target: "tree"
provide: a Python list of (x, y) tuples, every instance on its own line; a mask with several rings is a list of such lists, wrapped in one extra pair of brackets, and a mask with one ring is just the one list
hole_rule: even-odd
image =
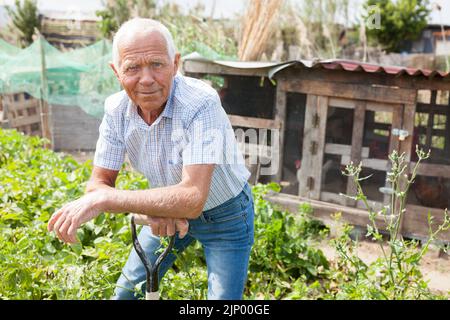
[(381, 44), (387, 52), (400, 52), (404, 49), (405, 41), (412, 40), (416, 40), (420, 35), (422, 31), (426, 26), (428, 17), (431, 11), (428, 6), (430, 0), (367, 0), (364, 7), (368, 11), (364, 19), (369, 20), (374, 11), (370, 8), (376, 6), (380, 14), (380, 26), (373, 28), (367, 30), (369, 40), (374, 40)]
[(119, 0), (115, 1), (108, 1), (104, 10), (96, 11), (96, 15), (101, 18), (99, 26), (103, 38), (111, 39), (113, 35), (123, 23), (133, 17), (139, 16), (142, 17), (152, 17), (155, 15), (156, 5), (155, 0)]
[(129, 4), (127, 0), (118, 0), (116, 1), (108, 1), (104, 10), (96, 11), (96, 15), (102, 19), (99, 23), (99, 27), (103, 37), (106, 38), (112, 38), (113, 34), (117, 31), (121, 24), (128, 20), (131, 15), (130, 8)]
[(33, 42), (33, 37), (35, 29), (41, 30), (41, 25), (38, 12), (36, 0), (24, 0), (22, 5), (21, 0), (15, 0), (15, 10), (8, 6), (5, 7), (12, 21), (12, 23), (18, 32), (18, 39), (22, 47), (25, 47)]

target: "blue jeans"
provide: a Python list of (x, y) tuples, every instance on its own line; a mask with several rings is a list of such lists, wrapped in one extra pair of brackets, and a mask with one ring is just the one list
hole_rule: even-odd
[[(241, 300), (246, 282), (250, 254), (254, 239), (254, 206), (250, 187), (247, 183), (239, 195), (212, 209), (205, 211), (196, 219), (189, 221), (189, 232), (182, 240), (177, 236), (173, 247), (180, 253), (196, 239), (201, 243), (205, 253), (208, 275), (208, 299), (217, 300)], [(125, 300), (136, 299), (133, 288), (139, 283), (146, 280), (146, 273), (142, 262), (133, 248), (118, 280), (115, 293), (112, 299), (121, 299)], [(148, 226), (144, 226), (137, 238), (153, 265), (159, 255), (154, 253), (160, 248), (160, 239), (152, 234), (151, 230)], [(160, 280), (174, 262), (176, 258), (174, 254), (169, 254), (159, 267), (159, 278)], [(145, 284), (141, 290), (145, 293)]]

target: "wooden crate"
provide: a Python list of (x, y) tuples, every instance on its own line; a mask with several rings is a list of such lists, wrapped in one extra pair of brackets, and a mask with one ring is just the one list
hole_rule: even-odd
[(28, 135), (35, 135), (42, 136), (41, 122), (39, 104), (39, 100), (32, 97), (26, 93), (20, 93), (8, 94), (2, 96), (3, 113), (4, 121), (6, 122), (5, 127), (13, 128)]

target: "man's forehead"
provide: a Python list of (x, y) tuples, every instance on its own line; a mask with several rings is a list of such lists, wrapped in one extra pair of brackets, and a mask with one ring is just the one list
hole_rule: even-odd
[(162, 59), (168, 59), (168, 51), (167, 44), (164, 37), (157, 31), (152, 31), (150, 32), (142, 32), (139, 34), (135, 34), (128, 37), (124, 37), (122, 41), (118, 45), (119, 55), (122, 61), (130, 60), (155, 58)]
[(121, 38), (121, 40), (118, 44), (119, 49), (125, 48), (140, 47), (144, 46), (161, 47), (161, 49), (166, 50), (167, 48), (167, 44), (165, 39), (163, 35), (159, 31), (155, 30), (149, 30), (145, 31), (140, 31), (133, 33), (127, 35)]
[(125, 65), (131, 63), (140, 63), (159, 62), (163, 62), (161, 63), (167, 62), (168, 58), (167, 54), (149, 54), (143, 53), (141, 54), (134, 54), (126, 55), (122, 57), (122, 63)]

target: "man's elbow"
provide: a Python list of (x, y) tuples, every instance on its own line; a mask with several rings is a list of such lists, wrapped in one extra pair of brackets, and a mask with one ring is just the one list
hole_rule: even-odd
[(192, 197), (191, 200), (192, 200), (189, 207), (190, 207), (188, 211), (188, 219), (197, 219), (201, 214), (203, 210), (206, 200), (206, 198), (199, 192), (195, 192)]

